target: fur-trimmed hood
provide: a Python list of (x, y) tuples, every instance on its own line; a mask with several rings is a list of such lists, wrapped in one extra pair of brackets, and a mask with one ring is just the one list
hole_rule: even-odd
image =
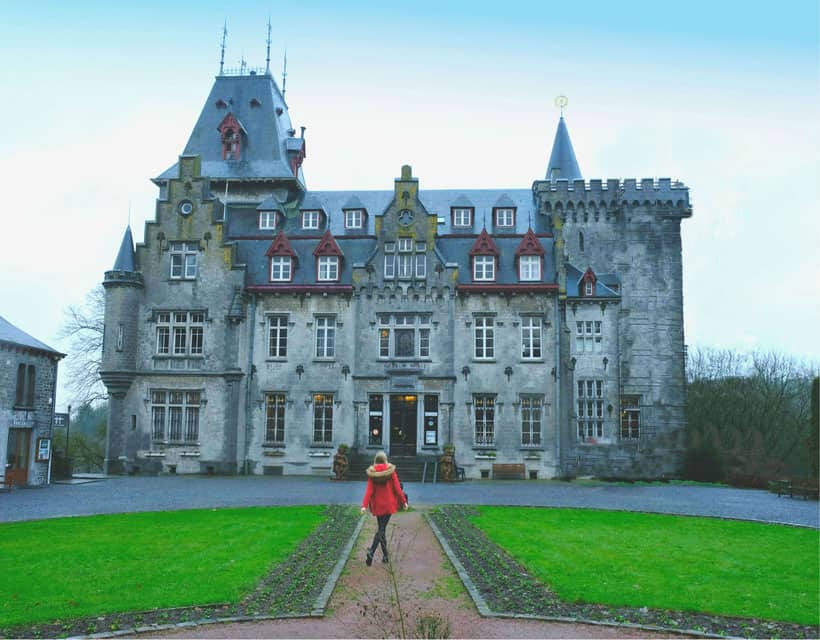
[(395, 466), (391, 463), (384, 464), (383, 462), (378, 464), (372, 465), (367, 469), (367, 476), (377, 482), (384, 483), (395, 473)]

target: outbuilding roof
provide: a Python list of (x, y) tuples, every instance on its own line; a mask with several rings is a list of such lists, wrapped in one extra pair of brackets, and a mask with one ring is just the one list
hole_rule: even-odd
[(33, 337), (12, 324), (0, 315), (0, 341), (9, 344), (52, 354), (62, 358), (65, 354), (59, 352)]

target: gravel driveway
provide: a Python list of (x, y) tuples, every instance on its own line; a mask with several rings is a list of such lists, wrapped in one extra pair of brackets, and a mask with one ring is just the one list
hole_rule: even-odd
[[(116, 476), (97, 481), (78, 484), (54, 484), (42, 489), (15, 489), (7, 493), (0, 493), (0, 522), (95, 514), (199, 508), (316, 504), (359, 504), (366, 485), (361, 481), (333, 482), (325, 478), (237, 476), (224, 477), (178, 476), (144, 477)], [(411, 503), (421, 505), (450, 504), (472, 504), (571, 507), (699, 515), (782, 523), (820, 528), (820, 513), (817, 502), (778, 496), (767, 491), (721, 487), (669, 485), (591, 485), (569, 482), (539, 481), (502, 481), (480, 480), (453, 484), (405, 483)]]

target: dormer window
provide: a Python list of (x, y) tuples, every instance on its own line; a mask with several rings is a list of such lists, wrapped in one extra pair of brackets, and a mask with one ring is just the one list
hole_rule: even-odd
[(522, 255), (519, 259), (519, 277), (520, 281), (539, 281), (542, 279), (541, 274), (541, 264), (542, 258), (537, 255)]
[(233, 114), (229, 112), (225, 117), (217, 128), (220, 134), (222, 145), (222, 156), (223, 160), (239, 160), (241, 156), (242, 126)]
[(319, 229), (320, 211), (316, 210), (307, 210), (302, 212), (302, 229)]
[(451, 209), (452, 219), (452, 223), (453, 227), (472, 227), (473, 221), (473, 215), (474, 209), (465, 207), (455, 207)]
[(253, 108), (258, 108), (261, 106), (261, 102), (256, 98), (252, 98), (250, 101), (250, 106)]
[(270, 263), (270, 280), (274, 282), (291, 281), (292, 279), (292, 257), (288, 256), (272, 256)]
[(491, 281), (495, 280), (495, 256), (474, 256), (473, 273), (473, 281)]
[(350, 209), (344, 211), (344, 225), (346, 229), (360, 229), (363, 227), (364, 219), (364, 210), (360, 209)]
[(339, 256), (319, 256), (318, 259), (317, 265), (318, 281), (337, 281), (339, 278)]
[(272, 230), (276, 228), (276, 211), (259, 211), (259, 230)]
[(497, 208), (494, 210), (495, 216), (495, 227), (512, 228), (515, 224), (515, 208)]
[(580, 285), (580, 295), (584, 297), (591, 297), (595, 295), (595, 286), (597, 278), (590, 266), (583, 276)]

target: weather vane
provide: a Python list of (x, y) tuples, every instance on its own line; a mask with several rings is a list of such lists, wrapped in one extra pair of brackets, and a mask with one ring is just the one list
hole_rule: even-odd
[(561, 111), (561, 116), (563, 116), (563, 109), (568, 103), (568, 99), (565, 95), (560, 95), (555, 98), (555, 106), (559, 107)]

